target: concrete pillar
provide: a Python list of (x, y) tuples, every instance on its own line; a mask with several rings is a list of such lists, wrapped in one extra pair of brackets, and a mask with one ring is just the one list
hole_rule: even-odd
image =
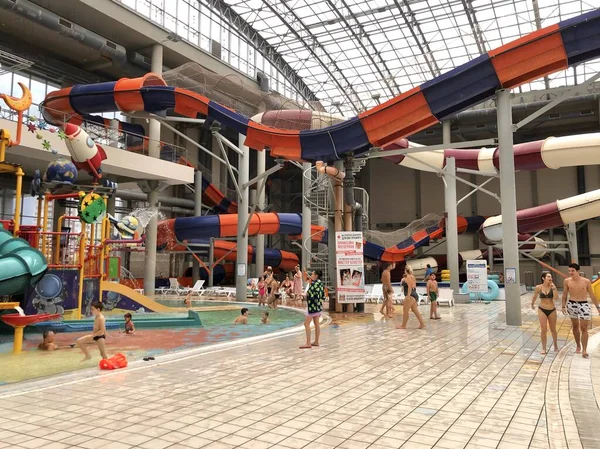
[(446, 181), (445, 195), (446, 223), (447, 264), (450, 271), (450, 286), (456, 294), (459, 290), (459, 274), (458, 251), (457, 209), (456, 172), (455, 158), (449, 157), (446, 161), (445, 173), (444, 177)]
[[(457, 204), (456, 167), (454, 158), (448, 158), (446, 161), (445, 174), (444, 178), (445, 182), (445, 209), (447, 214), (446, 221), (447, 266), (450, 271), (450, 285), (456, 294), (459, 292), (459, 276), (458, 253), (458, 238), (457, 215)], [(443, 144), (451, 144), (451, 122), (447, 121), (443, 123)]]
[(497, 92), (497, 106), (499, 149), (501, 204), (503, 235), (503, 253), (505, 276), (507, 281), (506, 270), (511, 269), (516, 270), (516, 276), (515, 283), (505, 283), (506, 301), (506, 319), (508, 325), (520, 326), (522, 322), (521, 311), (518, 236), (517, 226), (514, 158), (513, 149), (513, 129), (510, 89), (502, 89)]
[[(249, 191), (249, 202), (250, 208), (257, 203), (257, 192), (256, 188), (251, 188)], [(252, 263), (249, 259), (250, 267), (248, 274), (249, 277), (258, 277), (259, 274), (257, 273), (256, 262)], [(249, 244), (256, 248), (257, 244), (256, 239), (257, 241), (257, 236), (249, 237)], [(258, 210), (254, 211), (258, 213)]]
[[(194, 199), (195, 202), (194, 207), (194, 216), (201, 216), (202, 192), (202, 171), (196, 170), (194, 176), (194, 188), (195, 192)], [(200, 265), (195, 258), (193, 258), (192, 275), (193, 279), (193, 283), (200, 279)], [(194, 246), (190, 248), (194, 251)]]
[(209, 287), (213, 287), (214, 283), (214, 279), (213, 268), (212, 266), (214, 262), (214, 238), (210, 238), (209, 254), (208, 259), (209, 262), (208, 265), (210, 269), (208, 283)]
[(302, 182), (302, 247), (301, 268), (307, 268), (310, 264), (310, 260), (312, 251), (311, 230), (311, 219), (312, 221), (310, 205), (307, 198), (310, 193), (311, 183), (311, 163), (305, 162), (302, 166), (303, 175)]
[[(264, 259), (265, 239), (265, 235), (258, 235), (256, 238), (256, 244), (255, 263), (256, 275), (259, 276), (264, 272)], [(266, 166), (266, 151), (257, 151), (257, 176), (265, 172)], [(266, 207), (266, 187), (257, 197), (258, 204), (257, 209), (258, 212), (262, 212)]]
[(238, 213), (237, 236), (237, 254), (235, 275), (236, 283), (236, 299), (239, 301), (246, 301), (247, 295), (247, 275), (248, 255), (247, 251), (248, 241), (248, 233), (245, 228), (249, 215), (248, 211), (249, 201), (249, 188), (242, 186), (249, 181), (249, 168), (250, 148), (242, 144), (245, 142), (245, 136), (240, 133), (238, 146), (242, 150), (243, 154), (239, 155), (239, 162), (238, 167), (239, 173), (238, 180), (238, 184), (241, 191), (241, 197), (238, 198)]
[[(145, 245), (146, 249), (146, 253), (144, 273), (144, 294), (153, 296), (155, 288), (156, 264), (157, 226), (157, 218), (155, 215), (147, 225), (145, 230), (146, 240)], [(153, 119), (149, 119), (149, 145), (148, 156), (156, 158), (160, 158), (160, 123)], [(162, 75), (163, 57), (163, 47), (159, 44), (152, 45), (152, 51), (151, 72)], [(158, 207), (158, 195), (156, 183), (152, 183), (152, 190), (148, 194), (148, 199), (149, 207)]]
[(115, 119), (113, 119), (110, 123), (110, 139), (109, 146), (116, 148), (118, 148), (118, 145), (119, 121)]
[(568, 263), (574, 262), (579, 263), (578, 247), (577, 242), (577, 238), (576, 223), (570, 223), (565, 227), (567, 240), (571, 257), (571, 261)]

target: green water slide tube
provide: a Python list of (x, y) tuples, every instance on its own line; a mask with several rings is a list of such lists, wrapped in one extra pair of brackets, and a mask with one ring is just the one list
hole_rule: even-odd
[(16, 238), (0, 224), (0, 296), (22, 294), (29, 286), (34, 285), (45, 275), (48, 266), (45, 258), (41, 252), (31, 247), (25, 239)]

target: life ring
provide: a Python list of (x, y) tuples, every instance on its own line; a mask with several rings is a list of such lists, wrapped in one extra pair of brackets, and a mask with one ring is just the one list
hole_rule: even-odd
[(495, 300), (497, 299), (499, 295), (500, 289), (497, 283), (492, 280), (487, 280), (488, 292), (475, 293), (473, 292), (469, 293), (468, 289), (468, 284), (466, 281), (462, 286), (460, 290), (464, 294), (468, 293), (471, 300), (476, 300), (478, 294), (480, 299), (488, 301)]

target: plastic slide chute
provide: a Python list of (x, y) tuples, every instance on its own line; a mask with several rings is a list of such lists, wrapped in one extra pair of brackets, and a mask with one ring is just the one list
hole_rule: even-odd
[(168, 86), (160, 76), (150, 73), (143, 77), (89, 85), (77, 85), (49, 93), (41, 106), (45, 120), (53, 125), (62, 125), (66, 113), (73, 120), (83, 120), (82, 115), (103, 112), (125, 112), (142, 111), (158, 113), (171, 109), (176, 113), (193, 118), (201, 115), (217, 121), (236, 132), (246, 135), (245, 145), (258, 150), (269, 148), (273, 157), (311, 161), (340, 159), (350, 152), (358, 156), (374, 146), (379, 147), (427, 128), (459, 112), (491, 98), (498, 89), (513, 88), (542, 77), (595, 58), (600, 55), (600, 8), (585, 14), (568, 19), (536, 31), (487, 53), (350, 119), (319, 130), (293, 131), (271, 127), (251, 120), (243, 115), (192, 91)]
[[(600, 189), (535, 207), (517, 211), (517, 229), (519, 233), (532, 233), (546, 229), (560, 227), (568, 224), (593, 218), (600, 215)], [(502, 224), (502, 215), (486, 218), (479, 232), (480, 240), (487, 245), (491, 245), (502, 240), (503, 229)]]
[(20, 238), (16, 238), (9, 232), (0, 225), (0, 295), (12, 295), (24, 293), (27, 288), (35, 284), (42, 279), (48, 268), (46, 259), (41, 252), (31, 247), (28, 242)]

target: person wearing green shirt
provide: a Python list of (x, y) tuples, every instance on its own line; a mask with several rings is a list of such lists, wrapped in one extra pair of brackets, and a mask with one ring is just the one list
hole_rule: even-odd
[[(307, 301), (307, 312), (304, 323), (306, 335), (306, 344), (300, 347), (300, 349), (309, 349), (314, 346), (319, 346), (320, 330), (320, 319), (322, 312), (322, 303), (325, 296), (325, 288), (320, 278), (322, 274), (320, 270), (316, 270), (312, 272), (310, 279), (311, 283), (306, 293)], [(315, 330), (315, 340), (311, 344), (311, 331), (310, 326), (311, 320), (314, 324)]]

